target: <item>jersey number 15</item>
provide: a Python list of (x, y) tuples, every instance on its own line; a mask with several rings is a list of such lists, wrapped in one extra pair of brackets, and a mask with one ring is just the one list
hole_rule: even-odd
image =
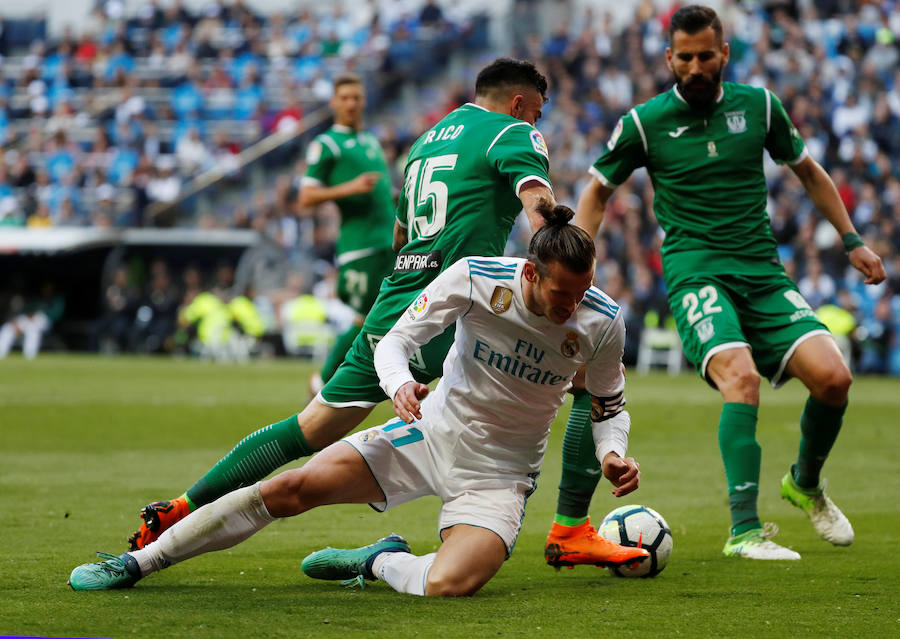
[(448, 185), (435, 177), (435, 171), (451, 171), (455, 168), (458, 154), (452, 154), (416, 160), (408, 167), (404, 187), (407, 204), (407, 216), (410, 239), (432, 237), (438, 234), (446, 224), (448, 201)]

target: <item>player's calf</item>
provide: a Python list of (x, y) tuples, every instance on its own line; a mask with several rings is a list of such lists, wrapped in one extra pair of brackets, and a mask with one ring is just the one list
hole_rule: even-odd
[(508, 554), (506, 542), (496, 533), (485, 528), (464, 524), (458, 524), (444, 530), (444, 542), (438, 552), (432, 565), (427, 574), (425, 592), (426, 596), (471, 596), (481, 589), (500, 569)]

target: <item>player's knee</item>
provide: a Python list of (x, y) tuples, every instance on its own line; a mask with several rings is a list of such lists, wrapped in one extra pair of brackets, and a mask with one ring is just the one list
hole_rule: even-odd
[(735, 372), (734, 379), (736, 386), (742, 390), (749, 391), (758, 392), (761, 379), (760, 375), (755, 368), (743, 368)]
[(430, 570), (426, 582), (426, 596), (455, 597), (472, 596), (481, 588), (484, 582), (480, 578), (473, 575), (463, 575), (442, 573), (438, 571)]
[(742, 366), (731, 369), (725, 377), (724, 383), (720, 382), (719, 387), (725, 397), (726, 401), (733, 401), (754, 404), (758, 404), (760, 382), (761, 378), (757, 370), (752, 366), (744, 367)]
[(846, 403), (852, 381), (852, 375), (846, 366), (842, 366), (826, 371), (817, 381), (813, 395), (817, 399), (825, 403), (832, 405), (842, 405)]
[(283, 472), (269, 480), (264, 481), (261, 485), (261, 495), (265, 505), (270, 514), (275, 517), (287, 517), (299, 514), (309, 509), (304, 489), (306, 478), (306, 474), (302, 468)]

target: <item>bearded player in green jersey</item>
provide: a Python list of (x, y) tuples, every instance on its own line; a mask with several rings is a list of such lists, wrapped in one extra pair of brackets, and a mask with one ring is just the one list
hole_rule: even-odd
[[(302, 412), (250, 434), (178, 499), (150, 504), (142, 510), (143, 525), (130, 539), (132, 549), (142, 548), (191, 511), (240, 487), (254, 483), (287, 462), (312, 453), (339, 439), (359, 424), (385, 396), (378, 383), (372, 360), (374, 347), (430, 281), (461, 257), (472, 255), (501, 256), (516, 216), (524, 208), (533, 232), (544, 223), (538, 207), (555, 203), (548, 175), (548, 154), (546, 144), (534, 125), (544, 105), (547, 82), (531, 63), (502, 59), (483, 68), (476, 82), (476, 101), (457, 108), (417, 140), (410, 152), (394, 230), (394, 249), (399, 251), (393, 272), (383, 286), (343, 364)], [(426, 382), (438, 376), (454, 334), (452, 327), (415, 352), (409, 364), (418, 381)], [(604, 564), (609, 545), (602, 542), (591, 528), (584, 536), (586, 554), (579, 563)], [(592, 437), (589, 419), (578, 423)]]
[(779, 260), (767, 215), (763, 152), (792, 168), (819, 211), (841, 235), (851, 264), (864, 275), (869, 285), (886, 278), (881, 259), (861, 242), (829, 176), (809, 154), (778, 99), (768, 90), (720, 80), (730, 51), (723, 39), (721, 22), (713, 10), (695, 5), (681, 8), (671, 18), (667, 62), (677, 81), (673, 88), (623, 115), (603, 154), (590, 170), (594, 178), (579, 199), (576, 221), (590, 232), (597, 232), (608, 197), (637, 167), (647, 167), (655, 190), (654, 211), (666, 235), (662, 249), (664, 275), (670, 303), (686, 354), (706, 381), (720, 392), (724, 401), (717, 433), (727, 478), (732, 521), (731, 536), (722, 550), (726, 556), (760, 559), (800, 559), (800, 554), (772, 542), (759, 521), (757, 506), (761, 451), (755, 437), (761, 373), (776, 387), (795, 376), (810, 390), (802, 416), (798, 459), (781, 482), (781, 496), (807, 513), (820, 537), (836, 545), (849, 545), (854, 538), (851, 524), (825, 494), (819, 472), (840, 430), (852, 377), (834, 341), (787, 276)]
[(342, 362), (374, 302), (382, 281), (390, 274), (393, 267), (392, 233), (395, 210), (387, 164), (380, 144), (375, 136), (361, 129), (366, 96), (360, 76), (348, 73), (336, 76), (330, 106), (334, 115), (334, 125), (315, 138), (307, 150), (307, 171), (301, 182), (300, 205), (309, 207), (333, 200), (341, 214), (340, 233), (336, 247), (338, 272), (337, 283), (337, 297), (357, 313), (354, 325), (338, 337), (320, 373), (316, 373), (309, 384), (314, 393), (318, 392), (324, 382), (328, 381)]

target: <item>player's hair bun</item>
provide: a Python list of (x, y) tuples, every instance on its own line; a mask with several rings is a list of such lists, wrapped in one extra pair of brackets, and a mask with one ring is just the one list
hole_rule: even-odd
[(594, 267), (595, 247), (592, 238), (581, 228), (568, 222), (574, 217), (574, 211), (565, 205), (553, 205), (549, 200), (538, 204), (535, 209), (542, 215), (545, 222), (534, 234), (529, 245), (528, 259), (535, 264), (540, 275), (545, 277), (549, 275), (548, 263), (559, 262), (574, 273), (585, 273)]
[(573, 218), (575, 214), (573, 210), (567, 206), (559, 204), (553, 205), (548, 202), (540, 204), (537, 208), (538, 212), (541, 214), (548, 226), (565, 226)]

